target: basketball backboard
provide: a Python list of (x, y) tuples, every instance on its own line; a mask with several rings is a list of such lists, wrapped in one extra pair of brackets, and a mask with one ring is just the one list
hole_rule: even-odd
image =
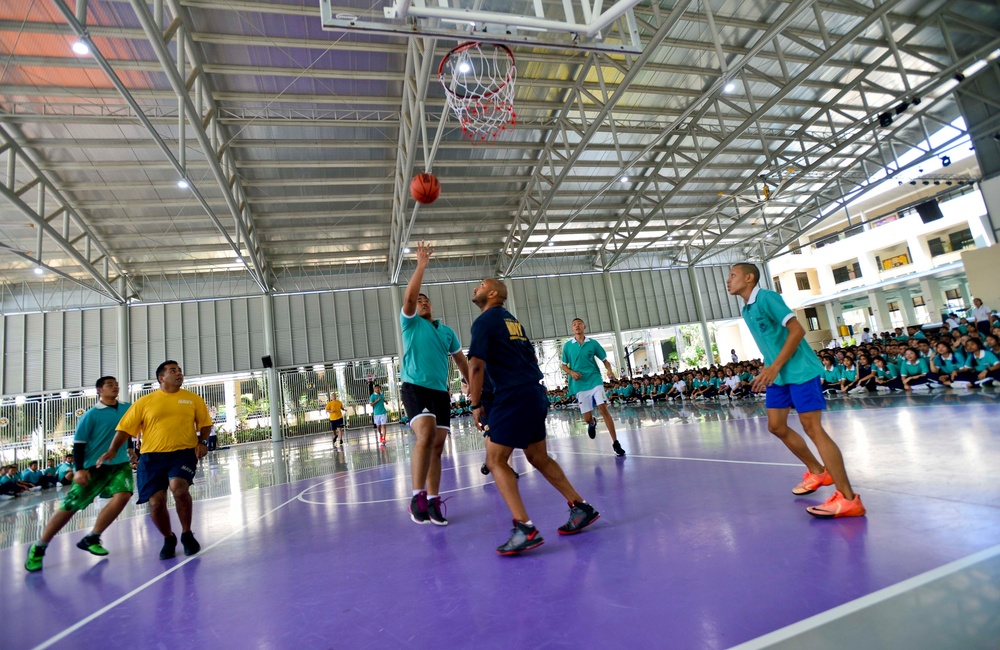
[(557, 49), (640, 54), (642, 49), (633, 8), (642, 0), (620, 0), (605, 9), (603, 0), (484, 0), (436, 0), (432, 3), (422, 0), (389, 0), (381, 7), (354, 0), (332, 6), (330, 0), (321, 0), (321, 16), (324, 29), (336, 31), (357, 31), (406, 36), (429, 36), (464, 41), (512, 44), (526, 44)]

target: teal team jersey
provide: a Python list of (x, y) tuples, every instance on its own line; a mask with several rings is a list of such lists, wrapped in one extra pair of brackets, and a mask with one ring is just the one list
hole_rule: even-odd
[(379, 393), (373, 393), (370, 397), (370, 402), (373, 406), (373, 415), (386, 415), (387, 413), (385, 403), (384, 395)]
[(842, 365), (840, 375), (841, 373), (841, 379), (849, 383), (854, 382), (857, 378), (857, 366), (850, 368), (846, 368), (848, 367)]
[(448, 367), (448, 357), (460, 351), (459, 339), (453, 330), (438, 320), (430, 321), (415, 314), (409, 317), (401, 312), (400, 317), (404, 352), (401, 375), (402, 381), (434, 390), (447, 391)]
[(73, 466), (68, 463), (63, 462), (59, 464), (56, 468), (55, 474), (57, 479), (61, 480), (71, 471), (73, 470)]
[(717, 377), (713, 377), (709, 382), (712, 387), (718, 389), (721, 384), (721, 380)]
[(878, 378), (887, 380), (896, 379), (899, 375), (899, 371), (893, 365), (886, 364), (883, 370), (877, 367), (875, 369), (876, 374)]
[(986, 370), (999, 363), (1000, 359), (990, 350), (981, 350), (977, 356), (971, 353), (967, 355), (965, 366), (979, 372)]
[(937, 354), (933, 359), (933, 362), (938, 371), (945, 374), (950, 374), (959, 370), (963, 367), (963, 362), (954, 354), (949, 355), (949, 358), (945, 358), (944, 355)]
[[(95, 406), (85, 412), (78, 422), (74, 437), (74, 443), (86, 443), (86, 452), (82, 466), (88, 469), (96, 467), (98, 460), (108, 449), (115, 435), (118, 423), (129, 408), (130, 404), (126, 403), (119, 403), (114, 407), (98, 402)], [(126, 444), (122, 446), (108, 464), (119, 464), (129, 462)]]
[(838, 383), (842, 378), (841, 371), (841, 367), (834, 365), (829, 368), (823, 367), (822, 373), (821, 375), (824, 382), (831, 383)]
[(571, 369), (581, 375), (580, 379), (569, 378), (569, 391), (575, 393), (590, 390), (602, 385), (603, 382), (597, 360), (605, 360), (607, 356), (605, 350), (596, 340), (585, 338), (582, 344), (573, 337), (563, 345), (561, 361)]
[(923, 358), (918, 358), (914, 364), (904, 361), (899, 372), (904, 376), (911, 376), (927, 374), (929, 371), (929, 364), (927, 359)]
[[(769, 365), (773, 363), (789, 335), (786, 324), (795, 315), (784, 302), (780, 294), (756, 286), (742, 310), (742, 314), (754, 339), (763, 355), (765, 364)], [(792, 356), (780, 370), (774, 383), (778, 385), (801, 384), (820, 376), (824, 367), (803, 337)]]

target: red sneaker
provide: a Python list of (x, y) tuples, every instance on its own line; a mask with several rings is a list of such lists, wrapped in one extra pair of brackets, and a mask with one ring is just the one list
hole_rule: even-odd
[(825, 468), (821, 474), (813, 474), (807, 470), (803, 475), (803, 480), (791, 490), (794, 495), (807, 495), (813, 493), (820, 487), (833, 485), (833, 479)]
[(855, 495), (853, 500), (847, 500), (838, 489), (825, 503), (819, 506), (811, 506), (807, 508), (807, 512), (815, 517), (828, 519), (844, 517), (858, 517), (866, 515), (866, 510), (858, 494)]

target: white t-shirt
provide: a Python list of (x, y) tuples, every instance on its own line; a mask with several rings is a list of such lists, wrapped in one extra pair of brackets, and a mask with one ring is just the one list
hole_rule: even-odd
[(674, 383), (674, 387), (677, 391), (682, 392), (685, 388), (687, 383), (683, 380), (679, 380), (675, 382)]
[(960, 326), (960, 321), (954, 318), (950, 318), (946, 320), (946, 324), (948, 325), (950, 329), (954, 329)]
[(972, 311), (973, 319), (977, 322), (989, 322), (989, 310), (984, 304), (978, 307), (974, 307)]
[(731, 389), (735, 389), (737, 387), (741, 385), (741, 380), (736, 376), (729, 376), (724, 379), (726, 385)]

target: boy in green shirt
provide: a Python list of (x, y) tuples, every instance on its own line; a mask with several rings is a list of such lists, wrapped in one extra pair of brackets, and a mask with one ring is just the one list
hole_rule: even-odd
[[(751, 383), (753, 392), (765, 391), (769, 431), (781, 440), (807, 467), (802, 480), (792, 491), (796, 495), (810, 494), (820, 487), (835, 484), (838, 489), (824, 504), (806, 508), (810, 515), (822, 518), (864, 516), (865, 510), (860, 498), (851, 488), (839, 448), (822, 427), (821, 414), (826, 407), (819, 379), (824, 369), (804, 339), (805, 331), (778, 293), (757, 287), (760, 273), (754, 264), (742, 263), (732, 266), (727, 282), (728, 293), (743, 298), (742, 314), (753, 337), (763, 355), (765, 366)], [(789, 410), (794, 406), (805, 431), (819, 451), (823, 464), (817, 460), (802, 437), (787, 425)]]

